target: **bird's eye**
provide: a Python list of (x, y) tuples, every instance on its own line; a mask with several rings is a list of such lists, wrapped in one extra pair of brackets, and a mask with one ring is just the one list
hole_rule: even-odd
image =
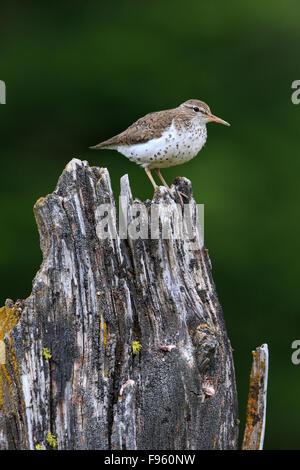
[(193, 107), (193, 109), (195, 112), (199, 112), (200, 111), (199, 107), (195, 107), (197, 106)]

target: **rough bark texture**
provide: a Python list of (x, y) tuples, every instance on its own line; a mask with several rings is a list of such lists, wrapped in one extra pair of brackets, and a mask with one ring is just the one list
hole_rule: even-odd
[[(73, 159), (66, 167), (53, 193), (37, 201), (34, 209), (40, 235), (43, 262), (34, 280), (32, 294), (24, 301), (15, 303), (8, 301), (0, 311), (0, 339), (5, 345), (5, 363), (0, 365), (0, 449), (56, 448), (61, 449), (188, 449), (233, 449), (237, 447), (238, 430), (236, 389), (231, 347), (226, 332), (223, 316), (211, 274), (211, 264), (198, 229), (195, 233), (196, 249), (191, 249), (188, 241), (175, 238), (176, 220), (173, 209), (177, 203), (190, 203), (196, 228), (196, 205), (191, 196), (190, 182), (182, 177), (174, 181), (174, 200), (163, 187), (156, 192), (153, 201), (143, 202), (143, 217), (147, 219), (153, 206), (161, 212), (161, 228), (156, 239), (137, 239), (133, 236), (102, 239), (96, 229), (104, 216), (97, 208), (104, 203), (115, 204), (107, 170), (89, 166), (87, 162)], [(137, 202), (133, 201), (127, 176), (121, 179), (123, 215), (132, 223)], [(167, 225), (170, 229), (170, 238), (164, 240), (161, 229)], [(177, 189), (188, 196), (181, 199)]]

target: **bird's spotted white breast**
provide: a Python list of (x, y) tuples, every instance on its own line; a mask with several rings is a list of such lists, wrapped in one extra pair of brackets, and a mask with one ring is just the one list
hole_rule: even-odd
[(155, 168), (164, 168), (181, 164), (194, 158), (204, 145), (206, 141), (207, 135), (206, 126), (193, 123), (187, 128), (179, 128), (174, 126), (174, 120), (170, 127), (164, 131), (161, 137), (152, 139), (147, 142), (131, 145), (117, 145), (113, 147), (132, 161), (144, 167)]

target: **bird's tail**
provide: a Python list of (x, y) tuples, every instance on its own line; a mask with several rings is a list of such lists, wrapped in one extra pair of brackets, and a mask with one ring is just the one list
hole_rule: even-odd
[(101, 149), (115, 149), (117, 144), (115, 140), (117, 138), (113, 137), (109, 139), (102, 142), (94, 146), (89, 147), (89, 148), (94, 150)]
[(90, 146), (89, 149), (95, 150), (100, 149), (104, 149), (105, 147), (106, 146), (102, 144), (104, 143), (100, 143), (94, 146)]

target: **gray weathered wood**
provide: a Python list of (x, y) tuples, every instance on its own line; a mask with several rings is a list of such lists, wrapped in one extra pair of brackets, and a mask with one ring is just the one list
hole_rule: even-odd
[[(54, 192), (37, 201), (34, 210), (40, 235), (43, 262), (33, 282), (32, 294), (24, 301), (15, 304), (9, 300), (1, 313), (4, 319), (10, 315), (11, 322), (1, 329), (6, 349), (6, 362), (0, 366), (0, 448), (19, 449), (49, 448), (68, 449), (236, 449), (238, 433), (236, 389), (231, 347), (226, 332), (223, 315), (212, 278), (210, 260), (204, 246), (196, 215), (196, 202), (192, 199), (190, 182), (183, 178), (175, 179), (174, 200), (163, 187), (158, 189), (152, 201), (143, 202), (142, 220), (148, 221), (151, 209), (159, 210), (162, 224), (157, 239), (135, 238), (133, 230), (128, 237), (98, 238), (103, 214), (99, 208), (103, 203), (116, 205), (107, 169), (88, 166), (87, 162), (74, 159), (67, 165)], [(190, 202), (195, 230), (194, 242), (175, 238), (177, 209)], [(138, 202), (133, 200), (127, 176), (121, 179), (122, 217), (133, 223)], [(164, 239), (162, 232), (168, 224), (171, 237)], [(132, 349), (135, 341), (142, 346), (139, 352)], [(108, 231), (112, 235), (115, 229), (112, 225)]]

